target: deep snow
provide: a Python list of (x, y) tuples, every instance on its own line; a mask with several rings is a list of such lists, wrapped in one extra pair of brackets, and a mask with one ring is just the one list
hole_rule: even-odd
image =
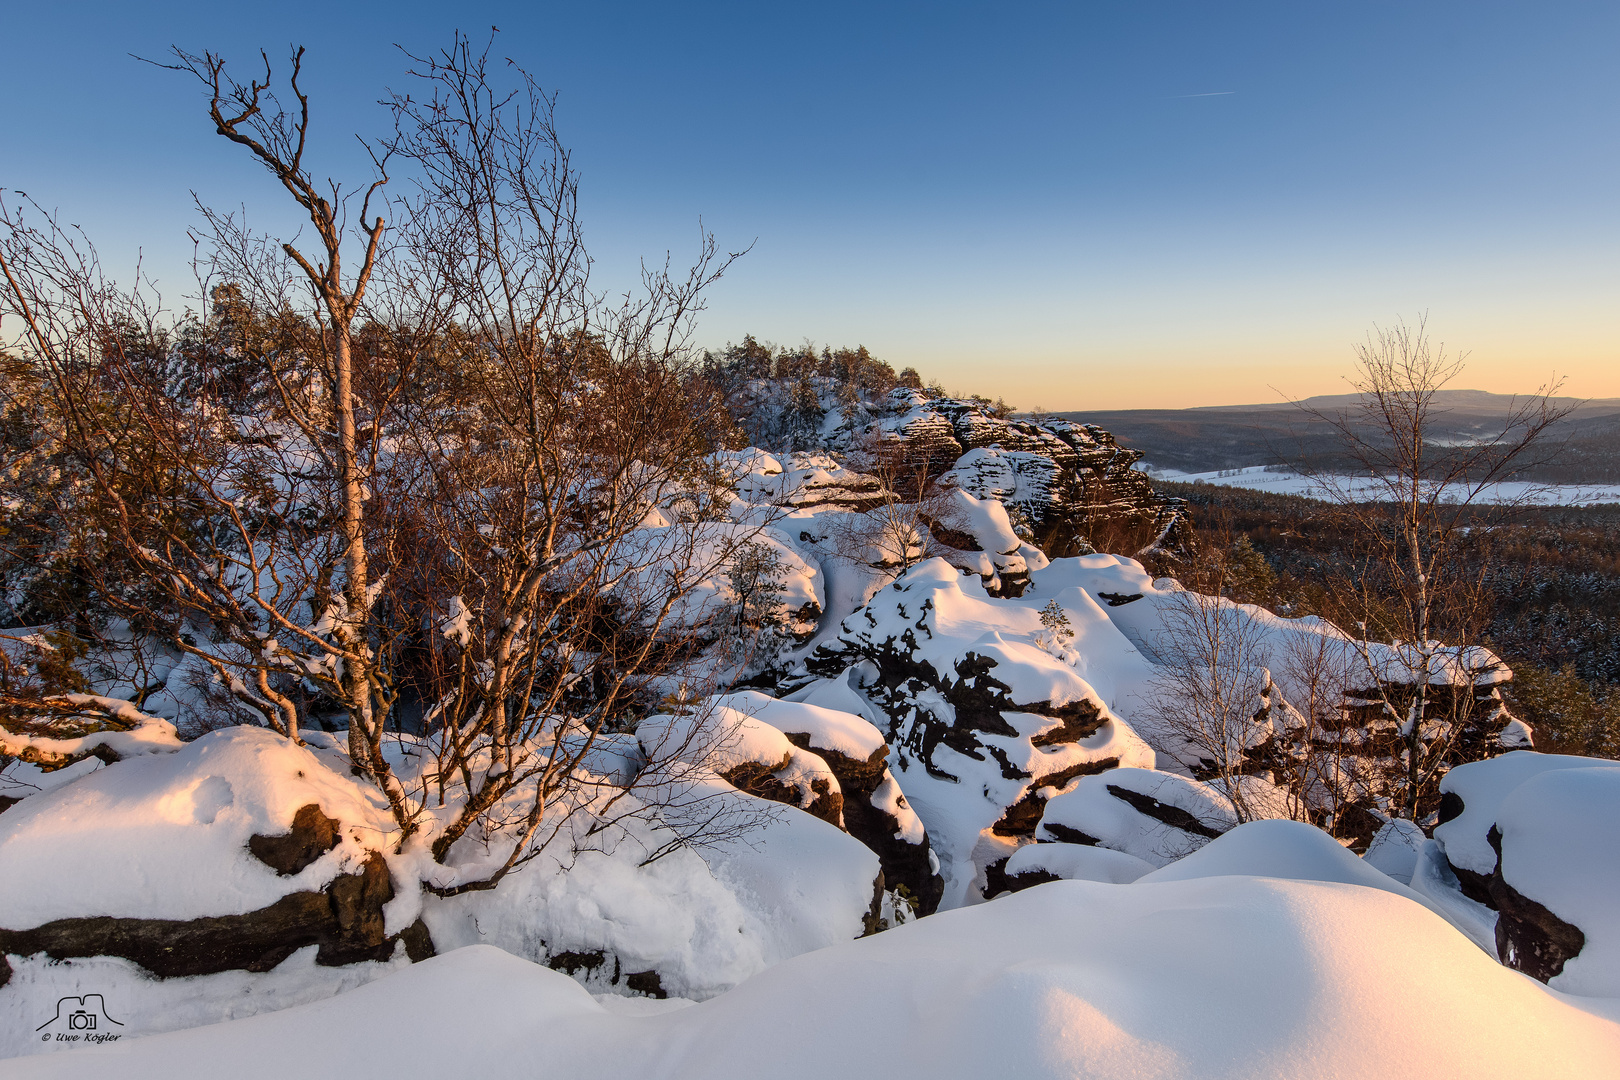
[(459, 949), (330, 1000), (223, 1025), (8, 1062), (0, 1068), (8, 1078), (173, 1080), (177, 1077), (306, 1078), (499, 1076), (517, 1072), (573, 1078), (824, 1078), (829, 1074), (895, 1077), (1073, 1077), (1174, 1080), (1275, 1077), (1291, 1080), (1409, 1077), (1521, 1080), (1611, 1076), (1620, 1055), (1620, 1025), (1589, 1003), (1567, 998), (1493, 962), (1420, 905), (1390, 892), (1339, 883), (1222, 876), (1129, 885), (1063, 881), (788, 960), (707, 1003), (633, 1016), (609, 1010), (564, 976), (490, 948)]

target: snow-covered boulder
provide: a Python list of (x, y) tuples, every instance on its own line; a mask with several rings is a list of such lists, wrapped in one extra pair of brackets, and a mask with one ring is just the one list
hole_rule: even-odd
[[(1620, 761), (1517, 751), (1452, 769), (1442, 781), (1442, 822), (1436, 828), (1433, 857), (1419, 860), (1413, 886), (1447, 901), (1476, 926), (1490, 926), (1501, 962), (1573, 993), (1620, 994), (1620, 980), (1613, 975), (1620, 961), (1620, 875), (1615, 869), (1620, 863)], [(1446, 897), (1449, 888), (1462, 896)]]
[(1158, 868), (1190, 855), (1237, 824), (1237, 815), (1230, 801), (1212, 786), (1189, 778), (1152, 769), (1121, 767), (1093, 776), (1081, 777), (1071, 788), (1047, 801), (1036, 835), (1038, 840), (1094, 845), (1126, 853)]
[(651, 761), (678, 759), (702, 765), (739, 790), (764, 799), (796, 807), (843, 829), (844, 796), (838, 778), (820, 756), (790, 741), (779, 729), (723, 703), (708, 703), (679, 714), (650, 716), (638, 724), (635, 734), (646, 758)]
[(1597, 759), (1576, 756), (1543, 754), (1531, 751), (1513, 751), (1485, 761), (1472, 762), (1450, 770), (1440, 781), (1441, 802), (1434, 834), (1466, 894), (1480, 903), (1489, 903), (1488, 881), (1497, 868), (1498, 852), (1490, 837), (1502, 801), (1519, 785), (1543, 772), (1590, 768), (1603, 763)]
[(1496, 826), (1501, 855), (1489, 889), (1500, 914), (1495, 933), (1502, 962), (1572, 994), (1620, 997), (1620, 765), (1608, 763), (1599, 767), (1541, 772), (1514, 788), (1497, 807)]
[(334, 769), (315, 751), (259, 728), (233, 728), (203, 736), (175, 753), (127, 759), (23, 800), (0, 816), (0, 987), (10, 978), (12, 957), (122, 957), (159, 976), (199, 975), (232, 970), (268, 971), (300, 949), (316, 945), (321, 964), (388, 960), (401, 944), (416, 957), (432, 954), (425, 927), (390, 913), (396, 887), (384, 854), (396, 832), (381, 795)]
[[(842, 791), (843, 827), (880, 856), (886, 890), (908, 893), (921, 915), (936, 911), (944, 888), (937, 859), (933, 856), (924, 826), (907, 801), (885, 760), (889, 751), (881, 732), (862, 716), (813, 703), (775, 699), (756, 692), (742, 692), (715, 699), (724, 707), (754, 718), (782, 732), (790, 743), (813, 753), (830, 768)], [(840, 705), (848, 699), (833, 698)]]
[(1153, 871), (1153, 864), (1126, 853), (1100, 847), (1058, 842), (1026, 844), (1008, 858), (1002, 870), (1006, 883), (1006, 891), (1016, 891), (1052, 880), (1081, 880), (1119, 884), (1128, 884)]

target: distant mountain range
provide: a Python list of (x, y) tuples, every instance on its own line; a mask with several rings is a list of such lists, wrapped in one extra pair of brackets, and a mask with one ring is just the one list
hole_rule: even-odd
[[(1315, 396), (1299, 402), (1165, 409), (1064, 412), (1055, 416), (1100, 426), (1113, 434), (1121, 444), (1143, 451), (1148, 465), (1190, 473), (1264, 465), (1302, 463), (1318, 468), (1349, 467), (1332, 427), (1310, 414), (1312, 410), (1333, 416), (1355, 405), (1357, 394)], [(1620, 483), (1620, 398), (1593, 399), (1557, 398), (1553, 402), (1573, 408), (1569, 416), (1556, 425), (1550, 436), (1558, 452), (1555, 460), (1526, 472), (1522, 479), (1551, 483)], [(1476, 390), (1441, 391), (1431, 437), (1436, 443), (1468, 444), (1491, 440), (1501, 434), (1503, 419), (1522, 398)]]

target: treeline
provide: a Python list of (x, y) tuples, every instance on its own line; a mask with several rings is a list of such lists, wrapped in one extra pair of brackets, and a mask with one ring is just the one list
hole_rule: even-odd
[(898, 386), (921, 389), (925, 384), (915, 367), (904, 367), (897, 373), (889, 363), (873, 357), (863, 344), (853, 348), (824, 346), (818, 354), (813, 345), (805, 344), (796, 348), (778, 347), (759, 342), (750, 334), (739, 344), (730, 342), (720, 352), (704, 351), (702, 363), (702, 374), (722, 387), (733, 390), (750, 381), (771, 379), (795, 383), (815, 378), (825, 379), (856, 392), (883, 394)]
[[(1534, 727), (1539, 750), (1620, 757), (1620, 504), (1586, 507), (1528, 508), (1508, 524), (1495, 523), (1471, 535), (1464, 557), (1473, 566), (1478, 588), (1490, 606), (1484, 641), (1516, 671), (1507, 695), (1512, 709)], [(1165, 483), (1157, 486), (1189, 501), (1202, 539), (1232, 549), (1232, 597), (1296, 617), (1311, 614), (1342, 620), (1339, 599), (1361, 573), (1354, 527), (1329, 504), (1302, 497), (1218, 486)]]

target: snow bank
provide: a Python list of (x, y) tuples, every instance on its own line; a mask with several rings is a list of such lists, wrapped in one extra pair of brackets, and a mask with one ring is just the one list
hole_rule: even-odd
[(1620, 1026), (1489, 960), (1423, 907), (1388, 892), (1342, 884), (1224, 877), (1123, 887), (1089, 882), (1058, 882), (788, 961), (709, 1003), (643, 1016), (614, 1015), (567, 978), (488, 948), (462, 950), (386, 977), (325, 1003), (212, 1027), (10, 1062), (15, 1077), (156, 1080), (227, 1073), (240, 1078), (506, 1075), (516, 1070), (577, 1078), (798, 1078), (824, 1080), (830, 1071), (901, 1077), (997, 1076), (1184, 1079), (1455, 1077), (1490, 1080), (1610, 1076), (1620, 1055)]
[(1354, 855), (1324, 831), (1308, 824), (1286, 820), (1253, 821), (1237, 826), (1190, 855), (1140, 878), (1139, 884), (1230, 875), (1258, 876), (1303, 881), (1334, 882), (1381, 890), (1416, 901), (1444, 918), (1444, 914), (1424, 898)]
[(1419, 855), (1427, 839), (1420, 828), (1412, 821), (1396, 818), (1383, 825), (1373, 839), (1363, 857), (1367, 864), (1405, 884), (1411, 882)]
[(542, 963), (568, 953), (584, 956), (588, 965), (574, 969), (580, 981), (598, 991), (625, 992), (624, 975), (655, 971), (662, 992), (686, 998), (708, 998), (793, 955), (857, 938), (873, 902), (878, 856), (839, 829), (813, 816), (747, 796), (716, 780), (699, 811), (722, 819), (751, 811), (758, 816), (747, 834), (709, 844), (699, 851), (683, 847), (646, 862), (672, 835), (643, 821), (625, 821), (623, 837), (600, 850), (545, 852), (537, 862), (508, 877), (497, 890), (428, 902), (423, 916), (440, 951), (485, 943)]

